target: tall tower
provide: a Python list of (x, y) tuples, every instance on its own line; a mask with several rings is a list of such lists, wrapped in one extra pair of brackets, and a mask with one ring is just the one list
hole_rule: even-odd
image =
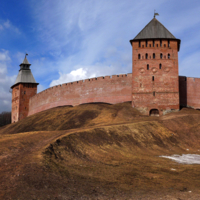
[(130, 40), (132, 47), (132, 106), (134, 107), (146, 115), (162, 115), (173, 110), (179, 110), (179, 88), (178, 57), (178, 53), (180, 46), (180, 40), (176, 38), (154, 17), (134, 39)]
[(27, 117), (29, 110), (29, 99), (36, 94), (37, 94), (37, 86), (38, 84), (35, 80), (30, 69), (30, 64), (25, 56), (24, 60), (20, 65), (20, 69), (16, 80), (14, 85), (12, 87), (11, 85), (12, 93), (12, 114), (11, 119), (12, 123), (16, 122), (23, 119), (23, 118)]

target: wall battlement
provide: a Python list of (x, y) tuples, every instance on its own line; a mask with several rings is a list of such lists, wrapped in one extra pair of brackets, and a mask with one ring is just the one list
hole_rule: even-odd
[(28, 116), (41, 111), (55, 107), (60, 106), (68, 105), (73, 106), (79, 105), (85, 103), (89, 103), (100, 102), (113, 104), (118, 103), (124, 102), (131, 101), (132, 73), (124, 74), (108, 76), (97, 77), (83, 80), (66, 83), (59, 85), (54, 86), (43, 91), (30, 98), (29, 109)]

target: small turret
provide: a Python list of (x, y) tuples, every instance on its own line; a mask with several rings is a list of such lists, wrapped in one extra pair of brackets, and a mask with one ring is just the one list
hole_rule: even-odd
[(12, 123), (16, 122), (26, 117), (27, 117), (29, 110), (29, 99), (36, 94), (37, 94), (37, 85), (40, 84), (36, 82), (34, 78), (30, 69), (31, 64), (28, 61), (27, 57), (25, 57), (29, 54), (26, 54), (23, 62), (19, 65), (20, 67), (19, 73), (13, 86), (11, 86), (12, 92)]

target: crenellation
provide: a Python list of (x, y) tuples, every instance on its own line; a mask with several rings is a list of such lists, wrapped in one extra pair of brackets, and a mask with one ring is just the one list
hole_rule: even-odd
[(37, 94), (37, 83), (18, 83), (13, 86), (12, 95), (12, 122), (15, 122), (35, 113), (55, 107), (67, 105), (74, 106), (87, 103), (102, 102), (112, 104), (130, 101), (132, 101), (132, 106), (139, 110), (142, 113), (146, 115), (157, 114), (161, 115), (176, 111), (181, 107), (185, 106), (200, 109), (200, 95), (199, 91), (200, 85), (200, 78), (187, 77), (183, 76), (178, 76), (178, 52), (180, 48), (180, 40), (175, 38), (162, 24), (162, 37), (157, 37), (157, 33), (159, 36), (159, 27), (157, 27), (156, 31), (151, 31), (160, 23), (155, 17), (133, 40), (129, 40), (132, 46), (132, 73), (112, 75), (91, 78), (65, 83), (51, 87)]

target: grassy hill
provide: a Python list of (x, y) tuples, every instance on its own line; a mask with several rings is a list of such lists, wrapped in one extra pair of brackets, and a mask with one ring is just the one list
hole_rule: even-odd
[(47, 110), (36, 114), (16, 123), (8, 125), (0, 129), (0, 176), (1, 180), (0, 187), (0, 199), (120, 199), (199, 199), (200, 178), (199, 180), (200, 169), (198, 165), (187, 165), (179, 164), (167, 159), (158, 157), (161, 155), (167, 155), (187, 153), (194, 153), (198, 154), (200, 150), (200, 127), (199, 123), (200, 119), (200, 111), (185, 108), (178, 112), (159, 117), (153, 117), (143, 116), (128, 103), (114, 105), (104, 104), (87, 104), (74, 107), (60, 107)]

